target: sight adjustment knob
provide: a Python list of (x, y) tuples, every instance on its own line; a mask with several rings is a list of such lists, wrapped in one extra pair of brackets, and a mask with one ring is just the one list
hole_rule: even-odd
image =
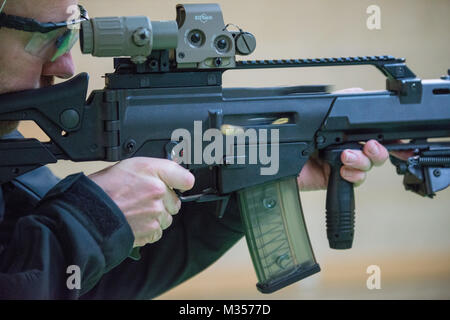
[(238, 54), (243, 55), (248, 55), (254, 52), (254, 51), (256, 47), (256, 40), (254, 36), (250, 33), (246, 32), (241, 32), (236, 35), (235, 40), (236, 50)]

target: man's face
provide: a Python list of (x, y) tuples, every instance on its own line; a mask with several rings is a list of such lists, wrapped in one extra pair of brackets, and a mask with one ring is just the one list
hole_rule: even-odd
[[(25, 47), (31, 38), (32, 33), (6, 28), (0, 28), (0, 94), (10, 92), (43, 87), (53, 84), (54, 77), (67, 78), (72, 77), (75, 71), (72, 57), (70, 53), (65, 54), (53, 62), (47, 61), (42, 58), (33, 55), (25, 51)], [(69, 6), (78, 4), (78, 0), (8, 0), (3, 11), (8, 14), (35, 19), (40, 22), (59, 22), (66, 21), (71, 15), (67, 10)], [(11, 131), (13, 124), (0, 123), (0, 134), (7, 133), (4, 131)], [(0, 0), (0, 6), (4, 1)]]

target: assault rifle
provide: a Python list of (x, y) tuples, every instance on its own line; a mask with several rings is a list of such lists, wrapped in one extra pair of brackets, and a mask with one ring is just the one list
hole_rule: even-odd
[[(214, 4), (177, 5), (176, 21), (151, 21), (146, 17), (116, 17), (94, 18), (82, 23), (80, 42), (83, 53), (104, 57), (114, 57), (115, 72), (105, 75), (105, 89), (92, 91), (87, 101), (88, 75), (83, 73), (66, 82), (51, 87), (3, 95), (0, 100), (0, 120), (34, 120), (52, 141), (44, 143), (34, 139), (0, 140), (0, 174), (2, 183), (41, 166), (63, 159), (75, 161), (117, 161), (138, 156), (178, 159), (196, 174), (202, 170), (207, 172), (207, 182), (201, 193), (181, 195), (182, 201), (218, 201), (217, 214), (222, 217), (231, 195), (238, 193), (247, 242), (259, 282), (257, 286), (263, 293), (269, 293), (320, 271), (312, 250), (303, 216), (296, 178), (309, 158), (314, 155), (326, 160), (331, 168), (326, 204), (327, 235), (331, 249), (351, 249), (354, 232), (354, 185), (342, 179), (339, 172), (341, 165), (340, 156), (344, 149), (362, 149), (360, 142), (375, 139), (384, 143), (407, 138), (408, 143), (385, 144), (389, 150), (414, 150), (414, 154), (407, 161), (391, 158), (399, 174), (404, 175), (404, 187), (422, 196), (432, 197), (450, 184), (450, 143), (432, 141), (428, 139), (450, 137), (450, 75), (434, 80), (420, 80), (407, 66), (404, 59), (387, 56), (245, 61), (236, 59), (236, 55), (249, 55), (256, 47), (255, 36), (238, 28), (233, 32), (224, 22), (219, 6)], [(307, 86), (256, 88), (222, 88), (222, 75), (227, 70), (336, 66), (373, 65), (386, 76), (386, 91), (338, 94), (328, 92), (327, 86)], [(199, 131), (202, 136), (212, 129), (209, 140), (232, 137), (238, 142), (230, 145), (214, 144), (213, 162), (184, 147), (191, 146), (187, 138)], [(279, 167), (268, 174), (262, 174), (268, 163), (249, 163), (255, 150), (262, 147), (278, 153)], [(256, 145), (247, 130), (270, 130), (274, 135), (260, 135)], [(181, 127), (185, 134), (174, 138), (172, 133)], [(206, 142), (202, 141), (201, 148), (207, 148)]]

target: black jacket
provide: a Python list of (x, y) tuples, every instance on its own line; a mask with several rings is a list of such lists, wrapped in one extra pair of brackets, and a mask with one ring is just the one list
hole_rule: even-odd
[[(169, 228), (164, 231), (162, 239), (141, 249), (141, 258), (137, 261), (129, 258), (134, 238), (122, 212), (101, 188), (81, 173), (69, 176), (60, 182), (47, 168), (41, 167), (1, 186), (0, 195), (0, 299), (149, 299), (161, 294), (201, 271), (214, 262), (242, 237), (243, 233), (236, 198), (231, 199), (223, 219), (218, 219), (214, 214), (216, 202), (184, 204)], [(81, 289), (69, 289), (67, 285), (68, 278), (73, 274), (69, 266), (78, 266), (81, 271)]]

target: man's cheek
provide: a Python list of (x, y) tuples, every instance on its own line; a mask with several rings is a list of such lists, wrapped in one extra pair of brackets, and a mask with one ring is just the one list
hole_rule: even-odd
[(0, 76), (0, 93), (5, 93), (39, 88), (40, 84), (39, 77), (32, 77), (24, 75), (23, 77), (18, 74), (14, 76)]
[[(12, 63), (7, 65), (2, 71), (0, 75), (0, 86), (4, 89), (8, 89), (8, 91), (18, 91), (30, 89), (34, 89), (39, 87), (42, 68), (40, 64), (34, 64), (26, 63), (26, 61), (22, 61), (22, 63), (18, 62)], [(0, 66), (4, 66), (1, 63)]]

